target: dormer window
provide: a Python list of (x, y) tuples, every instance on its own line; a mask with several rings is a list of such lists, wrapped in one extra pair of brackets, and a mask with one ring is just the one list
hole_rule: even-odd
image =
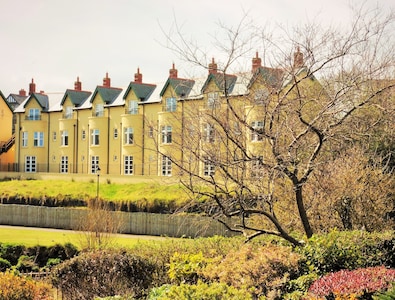
[(131, 100), (129, 101), (128, 114), (137, 114), (138, 112), (138, 102), (134, 100)]
[(176, 111), (176, 99), (173, 97), (169, 98), (167, 98), (166, 101), (165, 111), (168, 112), (172, 112)]
[(41, 118), (40, 114), (40, 110), (37, 108), (30, 108), (29, 110), (29, 114), (27, 118), (29, 120), (40, 120)]
[(264, 104), (266, 101), (269, 95), (269, 92), (265, 89), (257, 89), (254, 95), (254, 99), (256, 104)]
[(104, 116), (104, 105), (102, 104), (96, 104), (95, 107), (95, 115), (96, 117), (100, 117)]
[(207, 106), (209, 109), (213, 109), (219, 106), (219, 96), (218, 92), (209, 92), (207, 98)]

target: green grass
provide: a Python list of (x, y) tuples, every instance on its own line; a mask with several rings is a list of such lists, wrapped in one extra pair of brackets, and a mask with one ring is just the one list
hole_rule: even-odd
[[(18, 195), (30, 198), (40, 198), (44, 196), (58, 198), (68, 198), (86, 200), (95, 198), (97, 193), (97, 184), (95, 181), (89, 182), (79, 182), (59, 180), (13, 180), (11, 181), (4, 181), (0, 182), (0, 196), (5, 197)], [(151, 203), (157, 201), (174, 202), (176, 206), (184, 204), (188, 199), (186, 194), (178, 184), (162, 184), (155, 182), (143, 182), (141, 183), (126, 184), (104, 183), (100, 183), (99, 188), (99, 197), (102, 199), (117, 202), (122, 201), (143, 202), (147, 201)]]
[[(61, 244), (70, 243), (74, 245), (78, 248), (81, 246), (84, 236), (82, 232), (45, 229), (24, 228), (18, 227), (0, 227), (0, 242), (2, 243), (17, 244), (24, 245), (28, 247), (40, 245), (41, 246), (51, 246), (57, 244)], [(120, 247), (125, 248), (132, 247), (140, 243), (144, 243), (156, 241), (157, 242), (171, 239), (169, 238), (149, 236), (121, 235), (114, 235), (111, 239), (111, 245), (115, 247)]]

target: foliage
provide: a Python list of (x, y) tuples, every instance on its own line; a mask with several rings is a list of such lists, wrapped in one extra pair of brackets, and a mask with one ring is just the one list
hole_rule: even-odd
[(309, 295), (312, 297), (336, 297), (336, 299), (354, 299), (358, 297), (363, 299), (377, 292), (385, 291), (391, 287), (391, 283), (395, 282), (395, 269), (388, 269), (384, 267), (370, 267), (372, 268), (358, 269), (350, 271), (348, 270), (343, 270), (333, 273), (327, 274), (313, 283), (309, 289)]
[(395, 299), (395, 283), (394, 283), (392, 288), (385, 292), (376, 293), (373, 297), (374, 300), (391, 300)]
[(116, 250), (102, 250), (98, 251), (84, 253), (76, 257), (57, 266), (51, 274), (52, 281), (53, 285), (62, 291), (62, 294), (72, 299), (87, 299), (95, 297), (103, 297), (115, 295), (124, 295), (136, 297), (141, 297), (152, 284), (156, 269), (154, 264), (147, 260), (124, 251)]
[[(0, 259), (9, 262), (9, 269), (12, 265), (17, 270), (21, 272), (26, 272), (37, 271), (41, 268), (49, 268), (53, 266), (55, 262), (63, 261), (74, 257), (78, 252), (74, 245), (67, 243), (64, 245), (57, 244), (49, 247), (43, 246), (25, 247), (27, 246), (10, 244), (0, 243)], [(7, 267), (7, 264), (2, 265)]]
[(204, 258), (202, 253), (200, 252), (196, 254), (181, 254), (176, 251), (170, 260), (170, 265), (168, 273), (170, 278), (174, 283), (179, 284), (181, 283), (196, 284), (198, 280), (200, 271), (208, 264), (208, 260)]
[(320, 275), (345, 269), (354, 269), (366, 267), (383, 265), (394, 268), (395, 246), (395, 239), (392, 231), (384, 233), (370, 233), (363, 231), (342, 232), (336, 231), (332, 231), (325, 235), (314, 235), (304, 247), (297, 248), (298, 250), (306, 259), (307, 265), (315, 272)]
[(192, 285), (183, 283), (177, 286), (166, 286), (156, 289), (152, 290), (149, 295), (148, 300), (166, 300), (175, 299), (180, 300), (199, 299), (212, 300), (223, 299), (244, 300), (253, 299), (250, 293), (246, 290), (236, 288), (232, 286), (227, 285), (223, 283), (203, 283), (202, 281), (198, 281), (197, 284)]
[(254, 290), (254, 295), (267, 295), (281, 294), (285, 287), (285, 283), (290, 280), (298, 277), (299, 273), (299, 266), (301, 258), (297, 253), (293, 252), (291, 248), (287, 247), (274, 245), (256, 246), (247, 244), (237, 249), (229, 252), (221, 261), (214, 264), (210, 264), (202, 270), (202, 275), (206, 278), (212, 281), (218, 281), (239, 288), (246, 288)]
[(5, 259), (0, 257), (0, 272), (3, 272), (10, 268), (12, 266), (10, 262), (9, 261)]
[(295, 299), (300, 299), (303, 297), (302, 296), (306, 295), (309, 288), (314, 281), (318, 279), (318, 275), (315, 273), (309, 273), (296, 278), (291, 280), (286, 283), (286, 289), (285, 289), (287, 293), (284, 295), (284, 299), (292, 300)]
[(51, 287), (47, 284), (41, 282), (37, 282), (27, 278), (18, 276), (14, 274), (6, 272), (7, 273), (0, 273), (0, 300), (46, 300), (53, 299), (51, 296)]

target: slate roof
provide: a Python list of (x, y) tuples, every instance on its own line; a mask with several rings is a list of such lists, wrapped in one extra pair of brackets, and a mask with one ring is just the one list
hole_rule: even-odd
[[(201, 89), (201, 93), (204, 93), (208, 85), (211, 80), (214, 80), (219, 90), (223, 91), (226, 90), (227, 94), (231, 94), (237, 80), (237, 76), (233, 75), (217, 73), (211, 73), (207, 78)], [(225, 85), (226, 82), (226, 87)]]
[(259, 67), (255, 72), (248, 85), (249, 89), (253, 83), (260, 78), (262, 78), (265, 83), (269, 86), (273, 88), (277, 89), (281, 87), (283, 83), (285, 74), (284, 70), (276, 68), (263, 67)]
[(82, 103), (84, 103), (92, 93), (88, 91), (83, 91), (67, 89), (61, 101), (60, 105), (63, 106), (64, 103), (67, 97), (68, 96), (75, 107), (78, 107), (82, 105)]
[(156, 88), (156, 85), (152, 84), (147, 84), (141, 83), (131, 82), (128, 87), (122, 99), (126, 99), (127, 95), (133, 90), (136, 95), (140, 101), (144, 102), (146, 100), (151, 96), (153, 92)]
[(168, 79), (165, 84), (160, 93), (160, 97), (162, 97), (169, 85), (173, 88), (175, 92), (178, 97), (187, 97), (189, 94), (195, 82), (194, 80), (178, 78), (168, 78)]
[(117, 98), (122, 91), (122, 89), (118, 88), (110, 88), (101, 86), (97, 86), (90, 100), (91, 103), (98, 93), (106, 104), (108, 105), (113, 103)]
[(33, 99), (37, 99), (36, 100), (39, 104), (44, 112), (49, 110), (49, 100), (47, 95), (43, 94), (34, 93), (29, 96), (22, 107), (25, 108), (28, 103)]

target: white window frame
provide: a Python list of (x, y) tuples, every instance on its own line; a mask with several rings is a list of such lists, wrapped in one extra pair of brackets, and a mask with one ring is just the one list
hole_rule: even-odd
[(215, 165), (212, 160), (209, 159), (205, 159), (203, 163), (203, 175), (206, 176), (214, 176), (215, 174)]
[(36, 131), (38, 132), (34, 132), (33, 142), (33, 146), (36, 147), (44, 147), (44, 132), (40, 132)]
[(61, 156), (60, 169), (60, 173), (68, 173), (69, 166), (68, 165), (68, 156)]
[(251, 141), (254, 142), (262, 141), (263, 140), (263, 136), (256, 131), (258, 131), (263, 130), (264, 126), (263, 121), (255, 121), (251, 122), (251, 128), (255, 129), (253, 130), (251, 130)]
[(128, 114), (133, 114), (131, 115), (138, 114), (138, 101), (134, 100), (130, 100), (129, 103), (128, 110)]
[(133, 175), (134, 173), (133, 156), (127, 155), (125, 155), (124, 158), (124, 175)]
[(91, 173), (93, 174), (97, 174), (99, 166), (99, 156), (91, 156)]
[(134, 143), (134, 129), (131, 127), (128, 127), (124, 128), (124, 144), (127, 145), (133, 145)]
[(23, 131), (22, 134), (22, 147), (28, 147), (28, 133), (27, 131)]
[(25, 172), (30, 173), (36, 173), (37, 169), (37, 163), (36, 156), (26, 156), (25, 159)]
[(100, 103), (99, 103), (95, 105), (95, 116), (98, 117), (103, 117), (104, 115), (104, 104)]
[(177, 107), (177, 102), (175, 97), (170, 97), (165, 99), (166, 102), (165, 109), (166, 112), (175, 112)]
[(203, 128), (204, 134), (204, 141), (208, 143), (212, 143), (215, 142), (215, 130), (213, 125), (209, 123), (205, 123)]
[(207, 106), (209, 109), (213, 109), (219, 107), (220, 105), (219, 97), (219, 93), (217, 92), (209, 92), (207, 96)]
[(69, 144), (69, 139), (68, 130), (64, 130), (62, 131), (61, 132), (61, 146), (68, 146)]
[(66, 106), (65, 109), (65, 119), (71, 119), (73, 116), (73, 107), (71, 106)]
[(91, 146), (96, 146), (100, 145), (100, 130), (98, 129), (92, 129), (91, 132)]
[(29, 110), (29, 114), (28, 119), (31, 120), (39, 120), (41, 119), (40, 110), (37, 108), (30, 108)]
[(162, 157), (161, 168), (161, 172), (162, 176), (171, 176), (172, 174), (172, 163), (169, 157), (164, 155)]
[(166, 125), (161, 127), (161, 138), (162, 144), (168, 144), (172, 143), (172, 126)]

